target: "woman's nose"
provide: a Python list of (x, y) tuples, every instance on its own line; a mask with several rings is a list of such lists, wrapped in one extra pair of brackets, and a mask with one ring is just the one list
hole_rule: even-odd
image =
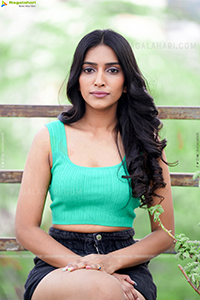
[(102, 71), (98, 71), (97, 73), (96, 71), (96, 79), (95, 77), (94, 85), (97, 86), (102, 87), (100, 86), (105, 86), (105, 80), (104, 75)]

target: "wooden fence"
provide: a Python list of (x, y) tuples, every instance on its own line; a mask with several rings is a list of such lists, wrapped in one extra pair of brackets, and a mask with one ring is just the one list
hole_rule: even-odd
[[(70, 108), (70, 105), (63, 106), (55, 105), (0, 105), (0, 117), (23, 117), (27, 118), (50, 117), (57, 117), (59, 113)], [(160, 119), (167, 119), (190, 120), (200, 120), (200, 107), (161, 106), (158, 106), (159, 116)], [(193, 180), (193, 173), (170, 173), (171, 181), (171, 186), (198, 187), (199, 185), (199, 179)], [(23, 170), (0, 170), (0, 183), (20, 183), (22, 178)], [(20, 251), (25, 250), (22, 246), (18, 244), (15, 237), (10, 237), (4, 238), (0, 237), (0, 251)], [(174, 253), (173, 247), (165, 253)]]

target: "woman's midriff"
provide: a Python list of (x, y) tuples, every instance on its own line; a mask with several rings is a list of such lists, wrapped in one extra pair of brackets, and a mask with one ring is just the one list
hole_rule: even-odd
[(119, 231), (129, 229), (132, 227), (115, 227), (109, 226), (91, 225), (84, 224), (70, 225), (61, 225), (53, 224), (52, 227), (58, 229), (66, 231), (70, 231), (84, 233), (88, 233), (105, 232), (112, 232)]

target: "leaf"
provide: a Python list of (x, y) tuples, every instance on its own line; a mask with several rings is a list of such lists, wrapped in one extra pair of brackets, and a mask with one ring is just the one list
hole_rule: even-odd
[(151, 206), (153, 207), (149, 207), (148, 210), (149, 211), (151, 215), (153, 215), (156, 209), (156, 206)]
[(182, 244), (189, 240), (189, 239), (186, 235), (182, 233), (182, 234), (177, 235), (175, 236), (178, 242), (179, 240)]
[(190, 255), (188, 251), (185, 251), (183, 254), (183, 256), (185, 259), (190, 258)]
[(182, 244), (180, 243), (182, 242), (177, 241), (175, 245), (175, 251), (178, 252)]
[[(175, 254), (175, 258), (177, 259), (181, 259), (180, 258), (181, 253), (179, 252)], [(175, 251), (176, 251), (176, 250), (175, 249)]]
[(155, 212), (159, 214), (159, 215), (164, 212), (164, 211), (161, 205), (159, 203), (158, 205), (152, 206), (148, 208), (148, 212), (149, 211), (152, 216)]
[(196, 178), (200, 177), (200, 171), (196, 171), (193, 176), (193, 180), (198, 179)]
[(195, 269), (195, 272), (198, 273), (197, 270), (198, 263), (194, 262), (190, 263), (188, 263), (184, 268), (185, 271), (187, 272), (191, 272), (191, 270)]
[(160, 213), (156, 211), (154, 213), (154, 222), (158, 221), (159, 219)]
[(197, 268), (196, 266), (196, 271), (199, 275), (199, 280), (200, 278), (200, 265), (198, 264)]

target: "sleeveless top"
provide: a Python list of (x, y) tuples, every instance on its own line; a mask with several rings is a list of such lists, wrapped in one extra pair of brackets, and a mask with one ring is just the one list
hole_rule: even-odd
[(57, 120), (45, 124), (49, 132), (50, 138), (51, 148), (53, 163), (51, 171), (51, 181), (49, 187), (49, 191), (52, 202), (50, 206), (52, 213), (52, 224), (91, 224), (105, 226), (132, 227), (135, 216), (134, 209), (140, 206), (139, 198), (133, 198), (131, 194), (131, 189), (128, 180), (121, 177), (126, 173), (122, 162), (116, 165), (107, 167), (85, 167), (74, 164), (69, 158), (68, 154), (66, 133), (64, 124), (61, 121)]

